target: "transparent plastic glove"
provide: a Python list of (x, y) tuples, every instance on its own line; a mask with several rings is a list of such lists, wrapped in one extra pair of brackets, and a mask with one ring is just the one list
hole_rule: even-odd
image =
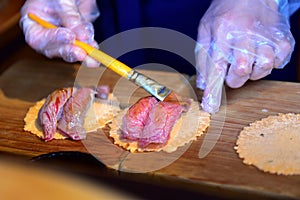
[(275, 0), (214, 0), (201, 20), (198, 31), (198, 42), (195, 51), (196, 55), (197, 75), (197, 87), (204, 90), (204, 94), (202, 102), (203, 109), (211, 113), (217, 112), (219, 108), (221, 100), (222, 86), (225, 80), (228, 86), (234, 88), (241, 87), (248, 79), (255, 80), (262, 78), (271, 73), (273, 68), (282, 68), (289, 62), (294, 46), (295, 41), (291, 33), (288, 18), (278, 11), (278, 6)]
[[(56, 57), (60, 57), (68, 62), (85, 61), (86, 66), (91, 67), (96, 67), (100, 64), (86, 55), (85, 51), (80, 48), (73, 45), (73, 41), (76, 39), (86, 42), (97, 48), (98, 44), (94, 39), (94, 28), (91, 22), (95, 20), (99, 16), (99, 12), (95, 0), (39, 0), (27, 0), (21, 10), (21, 16), (20, 25), (24, 33), (26, 41), (32, 48), (50, 58)], [(32, 13), (49, 22), (60, 27), (56, 29), (50, 29), (44, 28), (35, 22), (28, 18), (27, 13)]]

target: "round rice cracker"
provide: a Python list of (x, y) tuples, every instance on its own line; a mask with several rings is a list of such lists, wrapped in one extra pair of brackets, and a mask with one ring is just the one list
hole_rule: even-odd
[(253, 123), (243, 129), (238, 137), (235, 148), (241, 159), (242, 157), (244, 164), (253, 165), (262, 171), (280, 175), (280, 174), (287, 175), (293, 175), (300, 174), (300, 114), (287, 113), (289, 114), (279, 114), (276, 116), (270, 116), (259, 121)]
[[(110, 93), (107, 100), (95, 98), (93, 104), (90, 108), (88, 112), (84, 121), (84, 128), (87, 132), (91, 132), (95, 131), (100, 128), (102, 128), (113, 119), (116, 114), (120, 112), (120, 108), (119, 103), (112, 93)], [(45, 102), (46, 99), (41, 99), (43, 100), (38, 101), (34, 106), (30, 107), (24, 119), (25, 124), (23, 130), (28, 131), (37, 136), (41, 138), (44, 138), (43, 130), (41, 126), (38, 121), (38, 113), (41, 108)], [(57, 131), (54, 135), (53, 139), (66, 139), (66, 136)]]
[(127, 113), (128, 108), (123, 110), (113, 119), (111, 124), (109, 124), (110, 128), (111, 128), (109, 134), (114, 140), (114, 144), (115, 144), (131, 152), (158, 152), (162, 150), (169, 153), (176, 151), (177, 148), (183, 146), (188, 143), (192, 141), (197, 139), (197, 137), (202, 135), (206, 130), (210, 124), (210, 114), (202, 110), (201, 111), (197, 102), (193, 101), (191, 106), (188, 112), (182, 114), (180, 118), (175, 123), (170, 134), (170, 137), (166, 145), (161, 146), (163, 145), (151, 144), (144, 148), (139, 148), (137, 142), (129, 142), (120, 138), (121, 134), (121, 129), (120, 129), (122, 122), (123, 116)]

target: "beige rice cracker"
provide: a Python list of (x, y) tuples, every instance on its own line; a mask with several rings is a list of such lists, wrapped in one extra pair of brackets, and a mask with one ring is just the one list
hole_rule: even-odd
[[(119, 103), (113, 94), (109, 94), (108, 99), (106, 100), (96, 98), (88, 112), (84, 122), (84, 127), (86, 132), (90, 132), (95, 131), (100, 128), (102, 128), (113, 119), (116, 114), (120, 111)], [(41, 99), (43, 100), (37, 102), (34, 106), (30, 107), (24, 119), (25, 123), (24, 130), (36, 135), (41, 138), (44, 138), (44, 134), (42, 128), (38, 122), (38, 113), (45, 101), (45, 99)], [(67, 137), (57, 132), (56, 132), (53, 139), (64, 139)]]
[(128, 142), (120, 139), (121, 130), (120, 129), (122, 122), (123, 117), (126, 113), (128, 109), (121, 111), (113, 120), (111, 124), (109, 124), (110, 128), (111, 128), (110, 133), (110, 137), (114, 138), (114, 143), (132, 152), (137, 152), (154, 151), (158, 152), (162, 150), (170, 153), (175, 151), (177, 148), (197, 139), (198, 136), (201, 136), (208, 127), (210, 123), (210, 114), (201, 110), (200, 110), (199, 106), (197, 102), (193, 101), (191, 107), (188, 112), (182, 114), (182, 116), (178, 119), (173, 128), (170, 134), (170, 138), (168, 142), (165, 146), (153, 146), (149, 145), (148, 147), (142, 149), (138, 147), (137, 142)]
[(265, 172), (269, 172), (274, 174), (293, 175), (300, 174), (300, 114), (295, 114), (289, 113), (287, 114), (279, 114), (275, 116), (270, 116), (259, 121), (257, 121), (244, 128), (241, 132), (236, 143), (235, 149), (245, 164), (252, 165)]

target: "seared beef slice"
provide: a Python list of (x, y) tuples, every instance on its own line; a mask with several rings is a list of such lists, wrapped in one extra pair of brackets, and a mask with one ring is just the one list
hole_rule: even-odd
[(153, 106), (146, 121), (145, 125), (139, 140), (139, 146), (143, 148), (147, 146), (152, 143), (159, 144), (166, 144), (170, 136), (170, 133), (175, 123), (180, 116), (182, 112), (182, 107), (178, 104), (176, 104), (168, 102), (159, 102), (154, 106)]
[(149, 113), (153, 106), (158, 102), (155, 97), (147, 97), (140, 99), (135, 105), (131, 106), (127, 113), (123, 118), (123, 121), (121, 129), (122, 129), (122, 138), (134, 141), (138, 141), (148, 118)]
[(183, 110), (183, 108), (178, 104), (173, 103), (169, 102), (159, 102), (153, 97), (147, 97), (143, 98), (130, 108), (126, 114), (123, 119), (122, 132), (122, 137), (129, 140), (138, 142), (139, 147), (144, 148), (151, 144), (166, 144), (169, 138), (171, 130), (176, 121), (180, 116)]
[(62, 118), (58, 121), (58, 125), (57, 127), (59, 131), (71, 138), (75, 140), (80, 140), (85, 138), (86, 136), (86, 132), (84, 128), (83, 127), (85, 117), (94, 99), (95, 93), (94, 89), (88, 88), (80, 88), (72, 95), (64, 106)]
[(38, 118), (39, 122), (43, 128), (43, 131), (45, 135), (44, 137), (45, 141), (49, 141), (54, 138), (53, 137), (56, 131), (57, 121), (61, 118), (63, 109), (63, 107), (71, 95), (72, 95), (73, 89), (72, 87), (68, 88), (64, 88), (53, 91), (47, 98), (44, 104), (40, 110), (39, 113)]

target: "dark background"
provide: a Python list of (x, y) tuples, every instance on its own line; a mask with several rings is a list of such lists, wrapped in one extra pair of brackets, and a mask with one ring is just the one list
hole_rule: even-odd
[[(212, 0), (190, 0), (186, 1), (174, 0), (133, 0), (129, 1), (115, 0), (102, 0), (97, 2), (100, 10), (100, 16), (95, 23), (95, 38), (99, 43), (112, 36), (123, 31), (141, 27), (161, 27), (175, 30), (197, 40), (197, 31), (200, 20), (208, 8)], [(195, 74), (195, 69), (192, 65), (179, 56), (169, 52), (157, 49), (140, 49), (128, 53), (118, 58), (120, 60), (132, 67), (147, 63), (160, 63), (172, 67), (180, 72), (189, 74), (190, 75)], [(290, 17), (290, 19), (292, 32), (296, 42), (295, 52), (294, 52), (290, 62), (284, 69), (273, 70), (271, 75), (265, 77), (265, 79), (286, 81), (292, 81), (294, 82), (298, 80), (298, 53), (299, 49), (297, 41), (300, 41), (298, 20), (299, 16), (299, 11)], [(114, 46), (110, 49), (105, 50), (111, 54), (114, 54)], [(193, 49), (186, 49), (192, 54), (194, 54)], [(128, 44), (130, 45), (130, 40)]]

